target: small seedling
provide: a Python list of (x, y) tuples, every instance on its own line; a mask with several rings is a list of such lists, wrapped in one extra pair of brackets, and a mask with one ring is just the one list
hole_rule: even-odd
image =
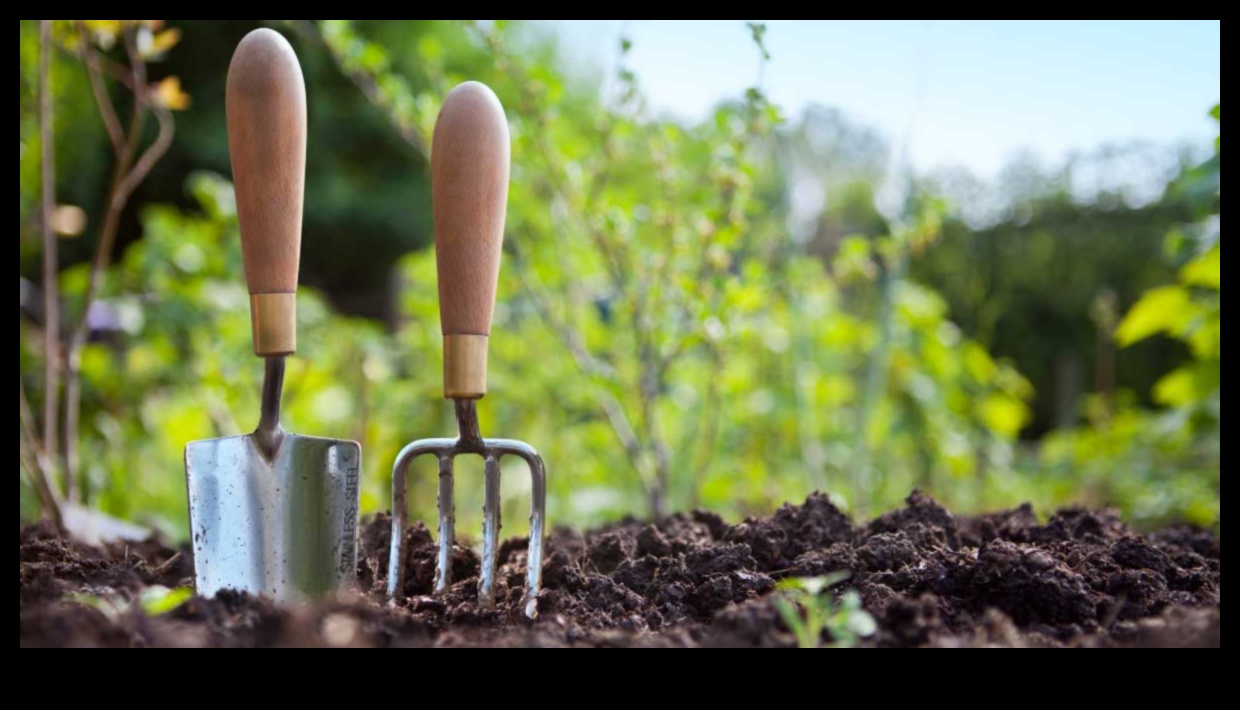
[[(876, 621), (863, 607), (860, 595), (854, 591), (845, 592), (838, 600), (829, 592), (830, 588), (848, 580), (852, 576), (846, 572), (825, 577), (787, 580), (778, 585), (780, 593), (775, 602), (782, 619), (796, 637), (799, 648), (853, 648), (862, 640), (874, 635), (878, 631)], [(832, 644), (824, 646), (823, 640), (824, 632), (832, 639)]]
[(148, 617), (155, 618), (174, 612), (194, 597), (194, 591), (189, 588), (170, 589), (162, 586), (146, 588), (137, 599), (130, 601), (118, 595), (110, 595), (98, 596), (86, 594), (73, 595), (69, 598), (71, 602), (98, 611), (110, 621), (116, 623), (124, 616), (136, 610)]

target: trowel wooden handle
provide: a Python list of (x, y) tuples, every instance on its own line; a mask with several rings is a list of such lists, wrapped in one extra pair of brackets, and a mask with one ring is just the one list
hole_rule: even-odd
[(278, 33), (262, 28), (245, 36), (234, 54), (227, 81), (227, 124), (247, 282), (251, 298), (255, 353), (262, 357), (290, 356), (296, 349), (296, 293), (298, 285), (304, 194), (307, 135), (307, 115), (305, 86), (301, 68), (290, 44)]
[(476, 399), (486, 395), (487, 345), (492, 325), (506, 216), (510, 169), (510, 136), (503, 108), (495, 94), (485, 85), (471, 81), (456, 88), (445, 101), (435, 129), (432, 151), (432, 174), (441, 317), (445, 343), (445, 396), (456, 399)]

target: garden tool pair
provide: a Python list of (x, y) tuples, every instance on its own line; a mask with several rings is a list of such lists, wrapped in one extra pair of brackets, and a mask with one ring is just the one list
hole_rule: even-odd
[[(354, 442), (303, 437), (283, 432), (280, 415), (286, 358), (296, 352), (296, 308), (306, 157), (306, 93), (300, 66), (288, 42), (271, 30), (258, 30), (245, 37), (234, 55), (227, 83), (228, 130), (251, 311), (255, 354), (266, 360), (260, 424), (251, 436), (192, 443), (185, 450), (197, 592), (209, 598), (226, 589), (269, 597), (284, 602), (316, 598), (347, 586), (356, 576), (361, 450)], [(417, 442), (401, 453), (395, 465), (390, 594), (394, 599), (404, 587), (404, 532), (407, 522), (407, 475), (414, 458), (434, 454), (440, 462), (440, 547), (435, 592), (447, 590), (454, 541), (453, 462), (458, 455), (479, 455), (485, 459), (485, 526), (479, 599), (484, 604), (493, 603), (500, 522), (500, 460), (507, 455), (526, 460), (534, 480), (525, 612), (535, 617), (541, 577), (545, 500), (545, 467), (535, 450), (520, 442), (482, 439), (475, 405), (486, 393), (488, 341), (495, 300), (506, 208), (510, 158), (507, 122), (497, 97), (483, 85), (471, 83), (454, 90), (445, 103), (434, 137), (433, 178), (445, 363), (445, 396), (455, 401), (460, 438)]]

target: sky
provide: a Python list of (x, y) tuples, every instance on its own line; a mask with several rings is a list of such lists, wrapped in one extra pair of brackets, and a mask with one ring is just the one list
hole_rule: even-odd
[[(771, 59), (763, 80), (768, 95), (794, 118), (808, 105), (821, 104), (842, 109), (855, 120), (879, 128), (901, 147), (917, 170), (963, 166), (982, 176), (994, 176), (1011, 158), (1030, 151), (1050, 162), (1105, 144), (1144, 141), (1168, 145), (1186, 141), (1207, 145), (1216, 133), (1207, 111), (1221, 99), (1221, 21), (888, 21), (766, 20)], [(630, 61), (656, 111), (689, 120), (701, 118), (721, 99), (737, 96), (758, 81), (759, 61), (744, 20), (548, 20), (572, 57), (597, 71), (610, 71), (616, 60), (619, 38), (625, 33), (635, 42)]]

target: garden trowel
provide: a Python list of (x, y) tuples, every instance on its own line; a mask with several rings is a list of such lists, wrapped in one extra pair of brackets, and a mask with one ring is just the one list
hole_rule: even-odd
[(360, 448), (355, 442), (300, 437), (282, 431), (280, 413), (286, 358), (296, 352), (296, 294), (298, 282), (306, 153), (306, 100), (303, 76), (294, 51), (282, 36), (270, 30), (257, 30), (243, 39), (233, 58), (227, 82), (227, 121), (247, 282), (250, 291), (254, 350), (266, 363), (260, 424), (251, 436), (192, 443), (186, 449), (186, 465), (197, 592), (207, 598), (227, 589), (287, 602), (323, 596), (349, 583), (356, 575)]

